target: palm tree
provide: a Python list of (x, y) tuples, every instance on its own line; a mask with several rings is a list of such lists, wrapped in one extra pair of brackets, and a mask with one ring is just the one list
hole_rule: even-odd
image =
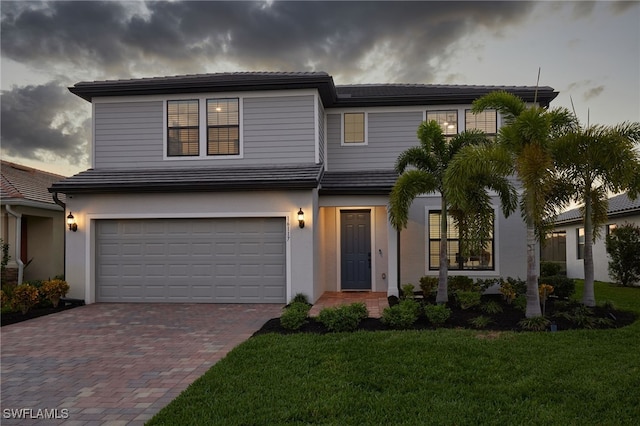
[(599, 233), (600, 226), (607, 221), (608, 199), (609, 192), (629, 191), (630, 197), (635, 198), (640, 190), (640, 182), (638, 178), (640, 171), (640, 156), (634, 148), (640, 141), (640, 123), (636, 122), (609, 126), (596, 125), (585, 128), (580, 128), (561, 137), (554, 143), (553, 150), (557, 168), (563, 178), (572, 184), (572, 197), (574, 201), (582, 204), (581, 210), (585, 235), (584, 254), (584, 282), (583, 305), (588, 306), (595, 306), (594, 281), (594, 268), (592, 246)]
[(440, 224), (441, 234), (439, 260), (439, 281), (436, 299), (436, 303), (446, 303), (448, 299), (447, 279), (448, 271), (447, 241), (445, 237), (447, 233), (447, 212), (452, 205), (448, 202), (447, 190), (444, 184), (444, 175), (450, 161), (462, 147), (486, 143), (487, 139), (484, 133), (479, 131), (470, 131), (459, 134), (447, 141), (438, 122), (434, 120), (424, 122), (418, 127), (417, 134), (421, 144), (408, 149), (400, 154), (395, 165), (395, 169), (400, 175), (390, 194), (389, 209), (390, 220), (395, 229), (399, 231), (407, 227), (409, 209), (413, 201), (418, 195), (430, 193), (441, 193), (441, 220)]
[[(464, 150), (458, 156), (447, 172), (445, 183), (450, 189), (451, 200), (466, 210), (481, 212), (478, 216), (486, 222), (487, 214), (490, 210), (490, 198), (486, 195), (479, 200), (476, 195), (471, 199), (466, 189), (468, 182), (483, 182), (487, 188), (491, 189), (486, 183), (487, 176), (498, 174), (504, 177), (515, 175), (520, 187), (519, 207), (526, 227), (527, 265), (527, 301), (526, 314), (528, 318), (542, 315), (539, 298), (536, 268), (536, 243), (540, 241), (550, 225), (550, 219), (566, 201), (566, 193), (563, 183), (557, 179), (554, 169), (554, 164), (550, 146), (552, 140), (569, 129), (575, 129), (575, 118), (566, 108), (559, 108), (550, 110), (536, 106), (527, 107), (524, 101), (515, 95), (502, 91), (487, 94), (473, 102), (473, 112), (477, 113), (489, 109), (495, 109), (501, 114), (504, 124), (498, 132), (496, 144)], [(506, 198), (500, 197), (505, 215), (513, 211), (512, 206), (505, 205)]]

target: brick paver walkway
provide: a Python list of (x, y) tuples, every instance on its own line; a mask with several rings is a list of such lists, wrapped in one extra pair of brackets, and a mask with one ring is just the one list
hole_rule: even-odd
[(314, 305), (310, 312), (310, 316), (317, 316), (323, 308), (349, 304), (356, 302), (360, 302), (365, 303), (369, 312), (369, 316), (373, 318), (380, 318), (384, 308), (389, 307), (386, 292), (325, 292)]
[[(280, 316), (282, 305), (156, 304), (93, 304), (1, 328), (1, 424), (6, 425), (142, 425), (233, 348), (248, 338), (269, 319)], [(59, 420), (9, 419), (11, 413), (20, 409), (27, 417), (50, 416), (67, 417)]]

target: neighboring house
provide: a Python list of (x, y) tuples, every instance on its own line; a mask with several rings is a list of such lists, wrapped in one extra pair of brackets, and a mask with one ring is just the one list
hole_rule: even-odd
[[(610, 282), (608, 267), (609, 257), (606, 251), (605, 241), (607, 236), (615, 227), (628, 223), (640, 225), (640, 197), (633, 201), (625, 194), (620, 194), (609, 199), (608, 214), (608, 221), (600, 230), (600, 236), (593, 245), (594, 275), (595, 280)], [(557, 242), (566, 246), (566, 270), (568, 278), (584, 279), (584, 246), (585, 238), (583, 222), (579, 208), (577, 208), (560, 214), (556, 219), (553, 233)]]
[(7, 275), (3, 277), (3, 282), (20, 282), (37, 279), (49, 279), (64, 273), (64, 249), (65, 227), (64, 209), (55, 202), (47, 188), (65, 177), (1, 160), (1, 173), (0, 194), (1, 214), (0, 237), (9, 247), (8, 253), (10, 257), (7, 267)]
[[(393, 167), (399, 153), (419, 143), (415, 132), (422, 120), (438, 120), (448, 136), (466, 129), (480, 129), (494, 135), (502, 122), (496, 111), (470, 114), (471, 101), (499, 88), (546, 106), (558, 94), (548, 87), (457, 86), (388, 84), (335, 86), (332, 77), (325, 73), (254, 73), (247, 72), (77, 83), (69, 91), (93, 104), (93, 139), (91, 145), (91, 169), (53, 185), (50, 192), (67, 194), (67, 209), (74, 217), (79, 230), (67, 233), (66, 264), (71, 297), (84, 298), (86, 302), (286, 302), (299, 292), (315, 301), (326, 291), (379, 291), (398, 294), (398, 282), (415, 282), (425, 274), (437, 275), (439, 196), (420, 196), (411, 207), (408, 229), (398, 234), (389, 223), (387, 212), (388, 195), (397, 177)], [(496, 204), (495, 229), (486, 254), (461, 259), (455, 229), (448, 236), (452, 274), (486, 277), (526, 275), (525, 229), (519, 213), (505, 219)]]

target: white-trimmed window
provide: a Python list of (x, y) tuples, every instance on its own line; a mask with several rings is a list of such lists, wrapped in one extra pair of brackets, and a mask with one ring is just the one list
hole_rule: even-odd
[(366, 144), (366, 114), (362, 112), (343, 113), (343, 144)]
[(486, 110), (475, 114), (468, 108), (465, 112), (465, 130), (471, 130), (475, 129), (480, 130), (489, 135), (496, 135), (497, 131), (497, 114), (496, 110)]
[(240, 150), (239, 143), (239, 100), (235, 98), (233, 99), (207, 99), (207, 155), (239, 155)]
[(452, 137), (458, 133), (458, 110), (440, 110), (438, 111), (427, 111), (426, 116), (427, 121), (436, 121), (440, 126), (444, 135), (448, 138)]
[(585, 232), (584, 228), (577, 228), (576, 230), (577, 244), (577, 259), (584, 259), (585, 236)]
[(199, 156), (199, 101), (197, 100), (175, 100), (167, 101), (167, 156)]
[(606, 227), (606, 235), (611, 235), (613, 231), (617, 228), (617, 224), (613, 223), (611, 224), (607, 224)]
[[(494, 237), (493, 226), (491, 230), (490, 239), (486, 240), (485, 248), (479, 253), (472, 253), (465, 256), (460, 238), (459, 231), (452, 216), (447, 215), (447, 233), (446, 237), (447, 243), (448, 269), (453, 270), (494, 270)], [(441, 214), (441, 210), (430, 210), (428, 216), (429, 243), (428, 252), (428, 265), (430, 270), (439, 270), (440, 244), (442, 237), (440, 224)]]

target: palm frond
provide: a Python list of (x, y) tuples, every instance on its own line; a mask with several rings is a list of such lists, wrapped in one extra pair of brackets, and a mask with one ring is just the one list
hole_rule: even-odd
[(501, 113), (506, 123), (510, 123), (526, 109), (526, 104), (522, 99), (512, 94), (505, 91), (494, 91), (475, 100), (472, 105), (472, 112), (477, 113), (489, 109), (494, 109)]
[(399, 177), (390, 194), (389, 203), (389, 218), (391, 223), (397, 231), (406, 227), (408, 220), (409, 209), (414, 199), (419, 195), (438, 191), (438, 181), (433, 175), (421, 170), (407, 170)]

